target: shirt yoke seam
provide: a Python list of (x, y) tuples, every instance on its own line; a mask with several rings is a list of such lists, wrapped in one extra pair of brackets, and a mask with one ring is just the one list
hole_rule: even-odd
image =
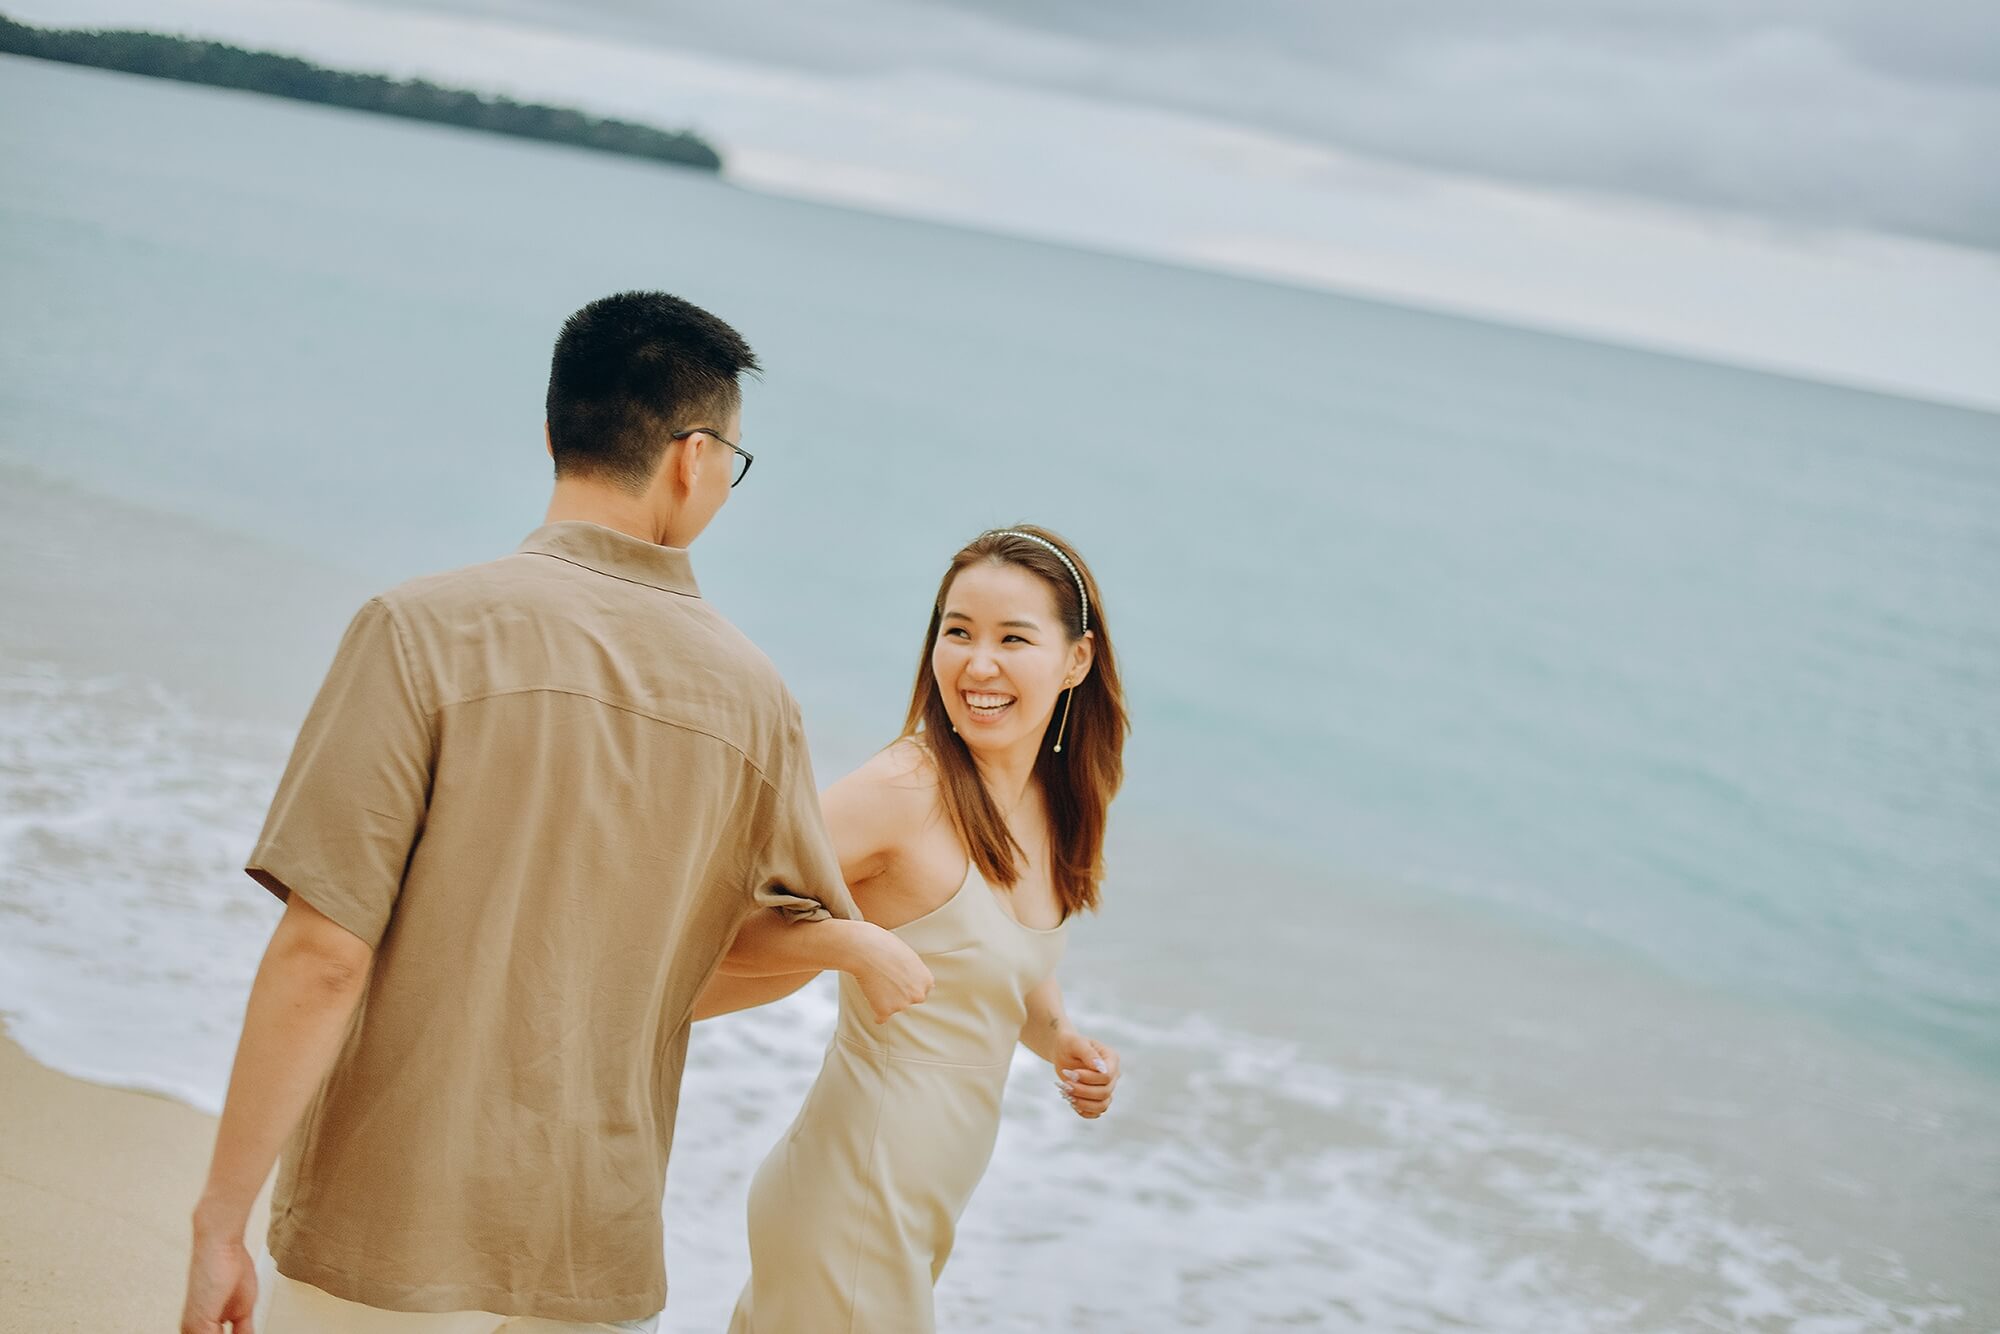
[(626, 703), (605, 698), (592, 692), (571, 687), (536, 685), (487, 692), (466, 696), (438, 706), (438, 711), (524, 694), (549, 693), (583, 698), (603, 706), (714, 740), (736, 753), (766, 786), (775, 789), (779, 786), (766, 774), (763, 766), (736, 742), (716, 732), (679, 718), (670, 717)]

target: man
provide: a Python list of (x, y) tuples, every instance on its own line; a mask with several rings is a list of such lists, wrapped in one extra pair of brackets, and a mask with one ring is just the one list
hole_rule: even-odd
[(650, 1329), (666, 1301), (660, 1207), (693, 1004), (746, 923), (733, 968), (772, 973), (828, 966), (855, 973), (881, 1021), (927, 994), (931, 975), (901, 940), (858, 919), (823, 827), (796, 706), (768, 660), (700, 599), (684, 549), (705, 529), (751, 461), (740, 445), (740, 375), (758, 364), (744, 339), (713, 315), (664, 293), (628, 293), (599, 300), (569, 318), (554, 349), (546, 432), (557, 480), (545, 523), (511, 557), (405, 584), (367, 603), (351, 625), (301, 733), (247, 871), (287, 904), (253, 985), (208, 1181), (197, 1207), (183, 1334), (249, 1330), (257, 1286), (243, 1235), (254, 1199), (283, 1146), (269, 1242), (279, 1271), (268, 1323), (273, 1333), (488, 1334), (495, 1330)]

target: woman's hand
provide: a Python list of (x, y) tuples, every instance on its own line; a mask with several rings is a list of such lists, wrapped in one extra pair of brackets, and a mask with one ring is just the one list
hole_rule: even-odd
[(793, 922), (774, 908), (752, 913), (741, 926), (718, 972), (696, 1004), (697, 1019), (773, 1001), (800, 988), (817, 972), (830, 968), (854, 975), (878, 1024), (927, 998), (934, 984), (933, 974), (908, 944), (888, 930), (867, 921), (836, 918)]
[(1072, 1031), (1065, 1032), (1057, 1043), (1055, 1064), (1059, 1088), (1072, 1109), (1083, 1119), (1097, 1119), (1109, 1109), (1120, 1072), (1120, 1058), (1113, 1048)]
[(849, 955), (841, 967), (855, 977), (872, 1011), (877, 1025), (926, 999), (934, 986), (934, 976), (918, 954), (900, 937), (870, 922), (843, 923), (850, 929)]

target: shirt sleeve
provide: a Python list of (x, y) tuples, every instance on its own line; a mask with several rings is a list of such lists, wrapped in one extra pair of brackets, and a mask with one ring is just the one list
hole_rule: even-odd
[(434, 750), (433, 718), (420, 698), (403, 641), (391, 609), (379, 598), (369, 602), (353, 618), (300, 733), (246, 870), (250, 876), (283, 900), (294, 893), (373, 948), (379, 944), (398, 897), (407, 865), (424, 823), (430, 792)]
[(859, 919), (861, 915), (850, 896), (825, 825), (802, 726), (793, 703), (782, 774), (776, 790), (769, 835), (753, 868), (752, 888), (756, 906), (777, 909), (796, 920), (816, 920), (831, 917)]

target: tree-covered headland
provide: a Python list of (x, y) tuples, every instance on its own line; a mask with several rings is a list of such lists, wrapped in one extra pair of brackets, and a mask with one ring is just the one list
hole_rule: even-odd
[(691, 133), (590, 116), (575, 110), (521, 102), (438, 86), (424, 80), (396, 80), (384, 76), (330, 69), (299, 58), (243, 49), (222, 43), (133, 30), (71, 30), (34, 27), (0, 16), (0, 52), (263, 94), (634, 156), (719, 172), (722, 159), (710, 145)]

